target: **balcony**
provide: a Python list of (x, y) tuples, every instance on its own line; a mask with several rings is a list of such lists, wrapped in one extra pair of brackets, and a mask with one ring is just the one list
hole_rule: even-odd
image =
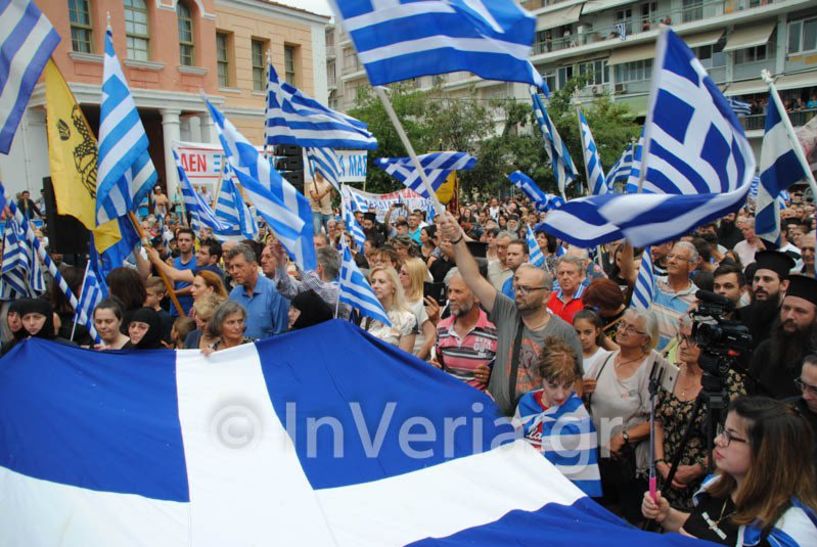
[[(808, 109), (804, 110), (789, 111), (788, 115), (793, 127), (799, 127), (804, 125), (817, 115), (817, 109)], [(756, 130), (764, 130), (766, 114), (764, 113), (740, 117), (741, 122), (745, 130), (749, 131)]]

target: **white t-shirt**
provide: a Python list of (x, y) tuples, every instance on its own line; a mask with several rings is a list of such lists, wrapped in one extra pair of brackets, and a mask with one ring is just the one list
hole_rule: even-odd
[(583, 366), (584, 376), (587, 378), (595, 378), (598, 368), (612, 353), (611, 351), (603, 349), (602, 347), (598, 347), (596, 351), (590, 356), (584, 356), (583, 361)]

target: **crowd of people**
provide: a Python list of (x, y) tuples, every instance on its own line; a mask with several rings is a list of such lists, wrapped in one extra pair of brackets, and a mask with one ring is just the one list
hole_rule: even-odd
[[(367, 240), (359, 249), (326, 199), (332, 192), (316, 185), (311, 198), (315, 215), (317, 268), (300, 272), (275, 237), (263, 227), (255, 240), (219, 242), (205, 229), (196, 234), (160, 191), (142, 224), (153, 244), (134, 253), (133, 262), (114, 269), (106, 279), (111, 295), (97, 305), (92, 318), (102, 343), (95, 343), (53, 282), (46, 297), (4, 302), (3, 354), (30, 336), (102, 351), (126, 350), (199, 349), (204, 355), (337, 318), (352, 320), (380, 343), (396, 346), (491, 397), (522, 434), (580, 488), (634, 524), (650, 518), (665, 528), (729, 545), (751, 537), (768, 546), (773, 535), (796, 524), (814, 539), (817, 535), (817, 281), (815, 277), (815, 206), (795, 190), (782, 214), (782, 245), (775, 251), (755, 234), (751, 205), (673, 241), (638, 250), (622, 240), (589, 251), (558, 240), (540, 224), (546, 216), (523, 198), (475, 198), (429, 221), (424, 210), (406, 211), (398, 204), (383, 214), (355, 212)], [(729, 365), (713, 373), (707, 346), (695, 333), (699, 290), (711, 291), (725, 300), (724, 317), (751, 334), (751, 343), (730, 348)], [(367, 278), (391, 325), (366, 317), (338, 299), (342, 238)], [(696, 401), (711, 375), (717, 375), (729, 404), (717, 436), (708, 439), (706, 401), (696, 414)], [(649, 310), (630, 306), (643, 253), (650, 252), (655, 282)], [(655, 395), (656, 430), (650, 451), (651, 373), (677, 366), (677, 380)], [(61, 264), (62, 275), (77, 294), (84, 278), (80, 265)], [(581, 467), (554, 449), (556, 438), (574, 441)], [(544, 265), (531, 265), (528, 229), (533, 230)], [(647, 493), (647, 473), (652, 464), (659, 475), (660, 492)], [(170, 295), (160, 275), (174, 283)], [(673, 459), (680, 463), (669, 481)], [(564, 419), (569, 428), (553, 426)]]

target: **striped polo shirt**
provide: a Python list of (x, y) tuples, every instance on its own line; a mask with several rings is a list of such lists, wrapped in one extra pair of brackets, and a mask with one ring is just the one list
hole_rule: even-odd
[(489, 321), (485, 312), (480, 309), (478, 319), (474, 327), (461, 339), (453, 327), (456, 317), (452, 315), (438, 323), (436, 350), (437, 359), (444, 371), (476, 388), (484, 391), (487, 385), (476, 379), (474, 373), (477, 368), (483, 365), (493, 366), (497, 347), (497, 335), (495, 325)]
[(679, 318), (686, 314), (691, 305), (697, 301), (696, 294), (698, 287), (691, 281), (686, 289), (676, 292), (669, 286), (667, 277), (661, 277), (656, 279), (653, 301), (650, 309), (655, 313), (659, 328), (660, 339), (656, 349), (661, 352), (672, 338), (676, 336), (679, 330)]

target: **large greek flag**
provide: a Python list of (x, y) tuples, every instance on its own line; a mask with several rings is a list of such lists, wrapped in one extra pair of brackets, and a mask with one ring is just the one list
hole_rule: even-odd
[(369, 283), (358, 268), (349, 248), (344, 245), (342, 255), (339, 284), (340, 288), (339, 295), (339, 300), (358, 310), (362, 315), (381, 322), (385, 325), (391, 326), (391, 322), (385, 310), (375, 295)]
[(488, 396), (342, 320), (334, 321), (204, 356), (200, 351), (167, 350), (95, 352), (33, 338), (17, 345), (0, 362), (0, 485), (0, 545), (149, 545), (153, 547), (183, 547), (269, 545), (362, 547), (391, 545), (577, 545), (691, 547), (700, 542), (674, 534), (653, 534), (636, 529), (597, 505), (516, 433)]
[(219, 192), (216, 198), (216, 203), (214, 211), (216, 217), (229, 227), (227, 232), (231, 236), (238, 236), (243, 239), (254, 239), (259, 231), (255, 217), (246, 204), (239, 189), (233, 181), (232, 172), (229, 166), (225, 166), (225, 170), (222, 177)]
[(647, 118), (641, 168), (645, 194), (609, 194), (572, 200), (549, 214), (545, 224), (549, 233), (578, 246), (588, 247), (625, 237), (635, 246), (644, 246), (676, 238), (701, 224), (717, 219), (738, 208), (744, 203), (755, 169), (753, 153), (739, 121), (721, 93), (687, 45), (670, 29), (662, 29), (658, 44), (652, 94)]
[(27, 240), (25, 228), (19, 225), (16, 219), (11, 218), (6, 220), (2, 253), (2, 266), (0, 270), (0, 296), (4, 300), (26, 297), (32, 298), (45, 293), (46, 287), (41, 265), (32, 246)]
[(628, 144), (620, 157), (607, 174), (606, 181), (609, 190), (613, 191), (615, 182), (626, 182), (629, 178), (632, 170), (634, 149), (633, 144)]
[[(453, 152), (449, 151), (424, 154), (417, 157), (426, 172), (426, 176), (435, 191), (444, 183), (452, 171), (473, 169), (477, 161), (475, 157), (463, 152)], [(401, 182), (407, 187), (425, 198), (430, 198), (420, 175), (410, 157), (398, 157), (396, 158), (379, 158), (374, 161), (376, 165)]]
[(282, 144), (296, 145), (304, 147), (319, 147), (365, 149), (377, 149), (377, 141), (367, 129), (367, 124), (326, 107), (288, 83), (280, 81), (273, 65), (268, 64), (269, 73), (267, 92), (265, 141), (267, 145)]
[(114, 49), (112, 31), (109, 26), (105, 35), (105, 52), (103, 68), (102, 97), (98, 146), (97, 199), (96, 208), (97, 224), (100, 225), (135, 210), (151, 191), (158, 177), (148, 152), (148, 140), (134, 101)]
[(8, 155), (17, 127), (25, 112), (31, 95), (47, 62), (60, 40), (60, 36), (48, 20), (31, 0), (7, 0), (0, 3), (0, 27), (3, 31), (0, 41), (0, 108), (0, 153)]
[(534, 114), (541, 131), (545, 144), (545, 149), (549, 157), (553, 173), (560, 194), (564, 196), (566, 186), (572, 182), (577, 176), (577, 172), (566, 145), (562, 140), (551, 120), (541, 98), (536, 90), (531, 90), (532, 106)]
[(513, 0), (362, 0), (332, 0), (336, 17), (352, 41), (372, 85), (382, 85), (427, 75), (434, 75), (467, 70), (487, 80), (524, 82), (544, 88), (543, 78), (528, 60), (535, 32), (536, 18)]
[(605, 175), (602, 167), (600, 155), (594, 139), (584, 114), (579, 110), (578, 114), (579, 119), (584, 158), (586, 167), (588, 189), (592, 195), (600, 195), (608, 192)]
[(636, 281), (630, 305), (630, 307), (640, 310), (648, 311), (653, 301), (653, 297), (655, 290), (655, 279), (650, 246), (643, 249), (642, 258), (638, 272)]
[(230, 166), (247, 195), (288, 252), (303, 271), (312, 270), (317, 266), (313, 238), (312, 213), (308, 200), (301, 194), (272, 167), (269, 160), (258, 153), (256, 149), (210, 101), (205, 99), (209, 111), (219, 134), (219, 138)]
[(548, 198), (544, 191), (527, 175), (521, 171), (517, 170), (507, 175), (508, 179), (525, 194), (528, 199), (532, 201), (535, 206), (538, 210), (545, 210), (548, 204)]
[(341, 170), (340, 161), (337, 152), (331, 148), (307, 148), (306, 152), (311, 174), (314, 177), (316, 173), (320, 173), (322, 177), (334, 187), (336, 191), (340, 192), (341, 186), (340, 178), (341, 176)]
[(779, 247), (781, 242), (780, 229), (779, 196), (793, 184), (812, 176), (810, 169), (803, 168), (806, 164), (799, 142), (795, 139), (785, 110), (776, 90), (771, 85), (769, 103), (767, 107), (764, 134), (760, 157), (760, 182), (757, 188), (755, 223), (755, 231), (758, 237), (770, 243), (775, 247)]

